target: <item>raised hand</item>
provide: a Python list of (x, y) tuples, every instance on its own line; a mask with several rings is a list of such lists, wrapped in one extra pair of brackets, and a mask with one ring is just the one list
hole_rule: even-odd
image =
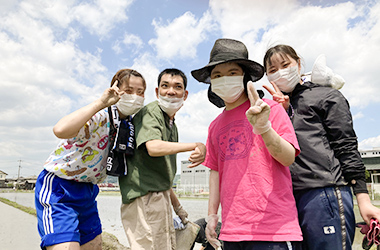
[(75, 137), (78, 133), (80, 129), (84, 126), (89, 119), (100, 110), (104, 108), (108, 107), (116, 103), (120, 98), (124, 91), (120, 91), (117, 85), (118, 82), (116, 80), (112, 87), (108, 88), (103, 92), (102, 96), (90, 104), (77, 110), (70, 114), (62, 118), (54, 127), (54, 132), (57, 137), (63, 139), (67, 139)]
[(117, 85), (118, 85), (118, 82), (117, 79), (111, 87), (105, 90), (100, 98), (100, 99), (106, 108), (118, 102), (120, 98), (121, 95), (125, 93), (124, 91), (120, 91), (120, 90)]
[(260, 98), (255, 88), (254, 87), (252, 82), (248, 82), (247, 88), (249, 100), (250, 100), (251, 106), (246, 112), (246, 117), (253, 127), (253, 132), (256, 134), (262, 134), (266, 132), (271, 128), (271, 124), (269, 120), (270, 108), (268, 104), (261, 99)]
[(272, 82), (270, 82), (274, 89), (273, 91), (270, 87), (269, 87), (265, 85), (262, 86), (272, 95), (273, 100), (281, 104), (286, 109), (284, 110), (288, 110), (290, 103), (289, 96), (283, 94), (275, 83), (271, 81)]

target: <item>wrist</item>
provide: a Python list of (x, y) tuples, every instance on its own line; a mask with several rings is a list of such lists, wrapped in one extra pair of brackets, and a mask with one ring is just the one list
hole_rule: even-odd
[(368, 193), (358, 193), (356, 194), (356, 198), (359, 206), (359, 204), (367, 203), (371, 203), (370, 197), (369, 197)]
[(211, 219), (214, 219), (218, 220), (219, 218), (220, 217), (216, 214), (209, 214), (207, 218), (204, 220), (208, 223)]
[(253, 126), (253, 133), (257, 135), (261, 135), (269, 131), (271, 127), (271, 122), (268, 120), (266, 124), (263, 126), (257, 127)]
[(102, 110), (103, 109), (109, 107), (100, 99), (96, 99), (98, 100), (95, 100), (93, 104), (94, 104), (94, 106), (97, 110), (98, 111)]
[(177, 215), (178, 213), (182, 208), (182, 205), (180, 205), (176, 207), (175, 206), (174, 210)]

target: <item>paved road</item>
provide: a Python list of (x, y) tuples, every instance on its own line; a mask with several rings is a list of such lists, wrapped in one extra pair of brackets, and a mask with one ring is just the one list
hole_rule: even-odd
[(0, 201), (0, 250), (37, 250), (41, 248), (39, 246), (40, 242), (40, 238), (37, 229), (37, 219), (36, 217), (11, 206), (4, 203)]

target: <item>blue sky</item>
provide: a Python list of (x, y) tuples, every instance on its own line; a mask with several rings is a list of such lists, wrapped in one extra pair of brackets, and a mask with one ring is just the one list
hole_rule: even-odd
[[(206, 141), (208, 124), (222, 111), (208, 102), (206, 95), (207, 85), (196, 82), (190, 75), (191, 70), (202, 67), (208, 63), (210, 51), (216, 39), (223, 37), (232, 38), (243, 41), (248, 48), (251, 59), (261, 63), (266, 50), (271, 46), (281, 43), (293, 46), (303, 59), (303, 72), (309, 72), (319, 54), (326, 54), (327, 65), (347, 81), (341, 91), (347, 98), (350, 104), (360, 149), (370, 149), (380, 146), (380, 116), (378, 110), (380, 99), (377, 95), (380, 91), (378, 76), (380, 61), (380, 2), (373, 0), (355, 1), (239, 0), (195, 0), (191, 1), (175, 0), (97, 0), (91, 1), (59, 0), (53, 1), (31, 0), (10, 1), (0, 0), (0, 152), (0, 170), (16, 178), (20, 159), (22, 176), (37, 175), (41, 170), (44, 162), (58, 142), (52, 132), (52, 127), (63, 116), (95, 100), (108, 87), (112, 77), (119, 68), (132, 68), (143, 74), (148, 84), (145, 103), (155, 100), (154, 90), (159, 72), (167, 67), (175, 67), (184, 71), (188, 77), (189, 97), (176, 117), (181, 142)], [(259, 89), (268, 82), (265, 76), (254, 85)], [(178, 154), (178, 161), (188, 159), (189, 153)]]

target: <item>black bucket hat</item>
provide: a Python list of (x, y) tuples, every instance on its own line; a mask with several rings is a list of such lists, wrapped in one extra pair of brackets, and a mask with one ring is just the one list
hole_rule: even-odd
[[(212, 68), (219, 64), (229, 62), (233, 62), (243, 66), (244, 70), (246, 74), (248, 73), (252, 81), (254, 82), (262, 78), (264, 74), (264, 69), (262, 65), (254, 61), (248, 59), (248, 51), (245, 45), (241, 42), (236, 40), (223, 38), (216, 40), (210, 54), (210, 59), (208, 64), (202, 68), (191, 71), (192, 76), (198, 81), (203, 83), (210, 84), (211, 82), (210, 76)], [(225, 106), (223, 100), (211, 91), (211, 85), (208, 91), (208, 97), (211, 102), (215, 105), (219, 107)]]

